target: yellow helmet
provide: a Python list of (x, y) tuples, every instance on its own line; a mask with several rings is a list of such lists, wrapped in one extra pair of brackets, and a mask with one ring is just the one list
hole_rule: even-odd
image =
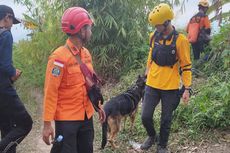
[(156, 25), (163, 24), (166, 22), (164, 21), (171, 20), (172, 20), (174, 16), (174, 15), (173, 11), (169, 5), (165, 3), (162, 3), (157, 6), (155, 6), (153, 10), (149, 13), (148, 20), (151, 25), (155, 26)]
[(200, 5), (204, 7), (209, 7), (209, 3), (208, 0), (200, 0), (198, 5)]

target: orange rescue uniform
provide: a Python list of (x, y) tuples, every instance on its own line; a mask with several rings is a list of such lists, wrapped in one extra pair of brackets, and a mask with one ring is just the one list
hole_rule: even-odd
[[(182, 70), (182, 81), (184, 86), (186, 87), (190, 87), (191, 85), (191, 81), (192, 77), (191, 72), (190, 48), (190, 46), (188, 40), (183, 34), (179, 34), (179, 35), (176, 42), (176, 51), (178, 62), (171, 67), (167, 66), (160, 66), (155, 63), (152, 59), (152, 51), (154, 47), (154, 41), (152, 42), (149, 53), (147, 63), (148, 75), (146, 84), (151, 87), (158, 89), (165, 90), (171, 90), (178, 89), (180, 86), (180, 77), (179, 70), (180, 66)], [(170, 45), (173, 39), (173, 37), (172, 36), (171, 40), (166, 40), (166, 45)], [(152, 38), (153, 33), (151, 33), (149, 38)], [(163, 44), (163, 39), (159, 43)]]
[[(51, 54), (49, 58), (46, 72), (44, 92), (44, 112), (43, 117), (44, 121), (50, 121), (54, 120), (63, 121), (67, 121), (84, 120), (86, 114), (87, 118), (91, 118), (94, 112), (94, 109), (87, 95), (84, 76), (80, 69), (80, 66), (73, 55), (77, 53), (77, 50), (69, 39), (67, 39), (66, 44), (71, 48), (72, 54), (67, 47), (63, 46), (58, 48)], [(93, 71), (92, 60), (91, 56), (88, 50), (84, 47), (79, 50), (82, 62), (86, 64), (89, 69)]]
[[(210, 29), (211, 27), (210, 21), (207, 15), (203, 16), (205, 17), (200, 17), (198, 18), (200, 19), (195, 19), (199, 17), (193, 17), (192, 20), (192, 22), (196, 22), (194, 21), (193, 20), (198, 20), (199, 22), (199, 29), (203, 29), (202, 28), (206, 29)], [(186, 28), (186, 32), (188, 32), (189, 24), (191, 21), (190, 21), (187, 26)]]
[(188, 33), (188, 38), (191, 43), (193, 43), (197, 42), (197, 39), (201, 29), (203, 29), (207, 31), (207, 30), (211, 29), (210, 21), (207, 15), (201, 15), (201, 13), (199, 13), (197, 14), (191, 18), (186, 28), (186, 32)]

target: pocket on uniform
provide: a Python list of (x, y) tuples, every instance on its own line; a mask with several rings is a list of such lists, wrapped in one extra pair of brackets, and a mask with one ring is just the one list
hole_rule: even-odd
[(169, 55), (171, 54), (167, 55), (166, 56), (165, 61), (167, 65), (171, 66), (175, 64), (175, 62), (174, 64), (175, 60), (173, 56), (175, 56), (173, 54)]
[(67, 75), (67, 85), (75, 85), (81, 83), (83, 80), (83, 76), (81, 72), (80, 67), (76, 66), (71, 66), (73, 67), (68, 67), (67, 70), (68, 74)]

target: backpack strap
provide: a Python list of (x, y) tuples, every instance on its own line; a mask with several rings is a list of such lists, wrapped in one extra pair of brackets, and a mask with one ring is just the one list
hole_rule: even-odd
[(158, 34), (159, 36), (159, 32), (155, 31), (150, 40), (150, 44), (149, 44), (151, 49), (153, 41), (157, 36)]
[[(160, 33), (156, 31), (155, 31), (150, 40), (150, 44), (149, 44), (151, 48), (152, 46), (152, 44), (155, 38), (155, 42), (158, 42), (160, 38), (159, 39), (160, 35), (159, 36)], [(178, 37), (179, 34), (175, 29), (173, 33), (172, 36), (173, 34), (173, 39), (171, 44), (176, 45), (176, 41)]]
[(190, 20), (191, 23), (194, 19), (196, 22), (196, 23), (200, 23), (202, 17), (203, 18), (207, 16), (203, 13), (201, 12), (199, 12), (193, 16)]
[(173, 35), (173, 39), (171, 45), (174, 45), (172, 46), (176, 47), (176, 42), (179, 35), (179, 33), (175, 30), (174, 29)]

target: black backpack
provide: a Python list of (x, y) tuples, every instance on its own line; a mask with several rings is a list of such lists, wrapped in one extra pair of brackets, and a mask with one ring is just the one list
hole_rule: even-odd
[[(177, 61), (176, 50), (176, 43), (179, 33), (175, 30), (165, 39), (163, 39), (161, 34), (160, 33), (156, 31), (152, 37), (151, 36), (150, 43), (150, 47), (152, 47), (153, 39), (154, 41), (154, 47), (152, 51), (152, 59), (157, 65), (162, 66), (168, 66), (172, 67), (178, 60)], [(173, 37), (172, 43), (170, 45), (166, 45), (166, 40), (171, 39)], [(158, 43), (160, 42), (158, 41), (163, 40), (163, 44)]]

